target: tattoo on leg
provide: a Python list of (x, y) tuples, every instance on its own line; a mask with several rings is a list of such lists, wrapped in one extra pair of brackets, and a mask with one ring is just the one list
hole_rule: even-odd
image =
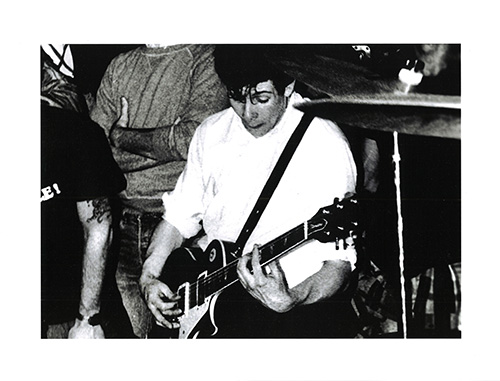
[(111, 214), (111, 206), (109, 200), (106, 198), (98, 198), (100, 199), (95, 199), (87, 201), (88, 204), (92, 203), (93, 209), (93, 213), (91, 217), (87, 219), (87, 223), (93, 220), (97, 220), (100, 224), (103, 220), (105, 216), (110, 216)]

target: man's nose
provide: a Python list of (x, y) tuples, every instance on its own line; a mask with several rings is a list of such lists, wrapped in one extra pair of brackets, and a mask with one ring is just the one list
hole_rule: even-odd
[(251, 120), (255, 115), (254, 105), (248, 100), (245, 102), (243, 112), (243, 118), (246, 120)]

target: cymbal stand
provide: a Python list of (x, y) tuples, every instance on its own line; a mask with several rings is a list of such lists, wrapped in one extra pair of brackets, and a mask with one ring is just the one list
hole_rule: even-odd
[[(407, 322), (406, 299), (406, 291), (405, 287), (406, 283), (404, 272), (404, 256), (403, 233), (403, 218), (402, 213), (401, 190), (400, 165), (401, 157), (399, 152), (398, 139), (398, 132), (394, 131), (393, 133), (394, 143), (394, 149), (393, 160), (395, 168), (395, 175), (396, 199), (398, 219), (398, 224), (399, 260), (402, 308), (402, 320), (403, 338), (407, 338)], [(399, 79), (404, 85), (403, 93), (407, 94), (413, 86), (417, 85), (421, 82), (423, 75), (421, 72), (417, 71), (417, 66), (421, 63), (417, 60), (412, 64), (408, 61), (406, 66), (412, 69), (402, 68), (399, 73)]]
[(401, 291), (402, 309), (402, 320), (403, 338), (407, 338), (407, 322), (406, 318), (407, 314), (406, 309), (406, 298), (404, 268), (404, 256), (403, 233), (403, 220), (401, 208), (401, 192), (400, 169), (400, 163), (401, 157), (399, 153), (398, 140), (398, 132), (393, 132), (394, 144), (394, 151), (393, 160), (395, 167), (395, 178), (394, 178), (396, 189), (396, 199), (398, 219), (397, 225), (398, 225), (399, 258)]

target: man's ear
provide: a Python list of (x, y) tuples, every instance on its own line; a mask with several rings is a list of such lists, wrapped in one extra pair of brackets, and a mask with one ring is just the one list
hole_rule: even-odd
[(290, 97), (294, 90), (295, 82), (295, 80), (290, 83), (290, 84), (286, 86), (284, 92), (284, 96), (288, 98), (289, 97)]

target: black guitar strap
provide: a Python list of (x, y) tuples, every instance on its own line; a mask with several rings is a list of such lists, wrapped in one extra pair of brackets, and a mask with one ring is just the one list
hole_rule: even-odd
[(302, 118), (286, 145), (277, 162), (264, 187), (240, 234), (236, 241), (237, 253), (237, 257), (241, 256), (244, 247), (253, 230), (257, 224), (262, 214), (287, 167), (295, 151), (306, 131), (314, 116), (305, 112)]

